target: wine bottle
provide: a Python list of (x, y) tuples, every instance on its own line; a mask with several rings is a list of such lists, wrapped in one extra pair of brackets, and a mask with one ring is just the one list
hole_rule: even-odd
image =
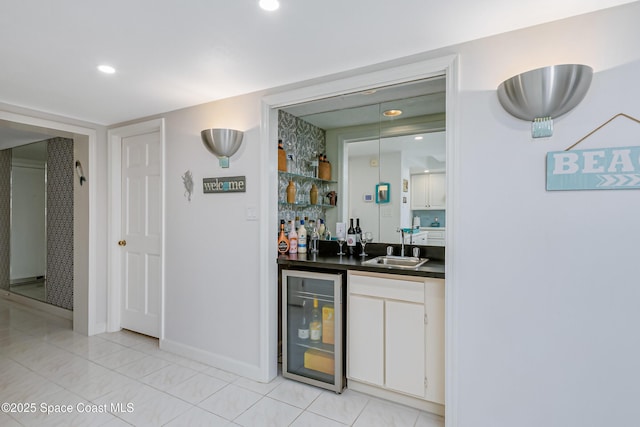
[(304, 340), (309, 339), (310, 335), (310, 329), (308, 321), (306, 315), (306, 300), (302, 300), (302, 313), (300, 323), (298, 327), (298, 338)]
[(285, 254), (288, 252), (289, 248), (289, 240), (286, 234), (285, 233), (285, 221), (281, 219), (280, 224), (280, 232), (278, 240), (278, 252), (281, 254)]
[(311, 319), (309, 324), (310, 334), (310, 339), (313, 341), (320, 341), (322, 337), (322, 319), (320, 310), (318, 306), (318, 302), (317, 298), (314, 298), (313, 303), (313, 308), (311, 314)]
[(294, 221), (291, 221), (291, 225), (289, 234), (288, 239), (289, 237), (289, 253), (292, 254), (297, 254), (298, 241), (298, 237), (294, 223)]
[(302, 220), (300, 222), (300, 226), (298, 232), (297, 250), (299, 254), (306, 254), (307, 252), (307, 231), (305, 226), (305, 222), (306, 221)]
[(320, 224), (318, 228), (318, 232), (320, 236), (321, 239), (325, 239), (326, 227), (323, 219), (319, 219), (319, 222)]
[(354, 249), (356, 245), (356, 236), (354, 227), (353, 222), (353, 218), (351, 218), (350, 221), (350, 225), (347, 231), (347, 244), (349, 251), (351, 255), (354, 253)]
[(361, 229), (360, 227), (359, 218), (356, 218), (356, 225), (355, 229), (356, 237), (356, 242), (359, 243), (360, 243), (362, 230)]

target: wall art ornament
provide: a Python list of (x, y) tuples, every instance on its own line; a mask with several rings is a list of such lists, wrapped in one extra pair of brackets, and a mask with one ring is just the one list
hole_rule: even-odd
[(187, 197), (187, 198), (190, 203), (193, 190), (194, 186), (192, 174), (190, 170), (187, 170), (182, 177), (183, 184), (185, 188), (184, 196)]

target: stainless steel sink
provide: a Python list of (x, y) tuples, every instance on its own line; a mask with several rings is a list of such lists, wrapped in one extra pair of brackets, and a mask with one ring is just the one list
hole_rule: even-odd
[(399, 256), (393, 256), (389, 255), (387, 256), (381, 256), (362, 262), (362, 265), (375, 266), (387, 268), (397, 268), (412, 269), (417, 268), (421, 266), (428, 261), (428, 258), (405, 257)]

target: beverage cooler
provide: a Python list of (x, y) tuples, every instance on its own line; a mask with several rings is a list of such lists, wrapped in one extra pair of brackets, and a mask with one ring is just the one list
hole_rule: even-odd
[(344, 363), (343, 308), (343, 274), (332, 274), (290, 270), (282, 270), (282, 298), (283, 376), (340, 393), (345, 385)]

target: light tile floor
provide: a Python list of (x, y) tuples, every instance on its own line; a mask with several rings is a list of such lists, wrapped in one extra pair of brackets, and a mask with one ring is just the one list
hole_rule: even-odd
[(159, 349), (156, 339), (126, 331), (86, 337), (71, 331), (71, 322), (41, 313), (16, 303), (0, 298), (0, 403), (7, 403), (0, 412), (0, 426), (155, 426), (226, 426), (365, 427), (387, 426), (444, 427), (444, 420), (440, 417), (348, 390), (341, 395), (279, 377), (267, 384), (259, 383)]

